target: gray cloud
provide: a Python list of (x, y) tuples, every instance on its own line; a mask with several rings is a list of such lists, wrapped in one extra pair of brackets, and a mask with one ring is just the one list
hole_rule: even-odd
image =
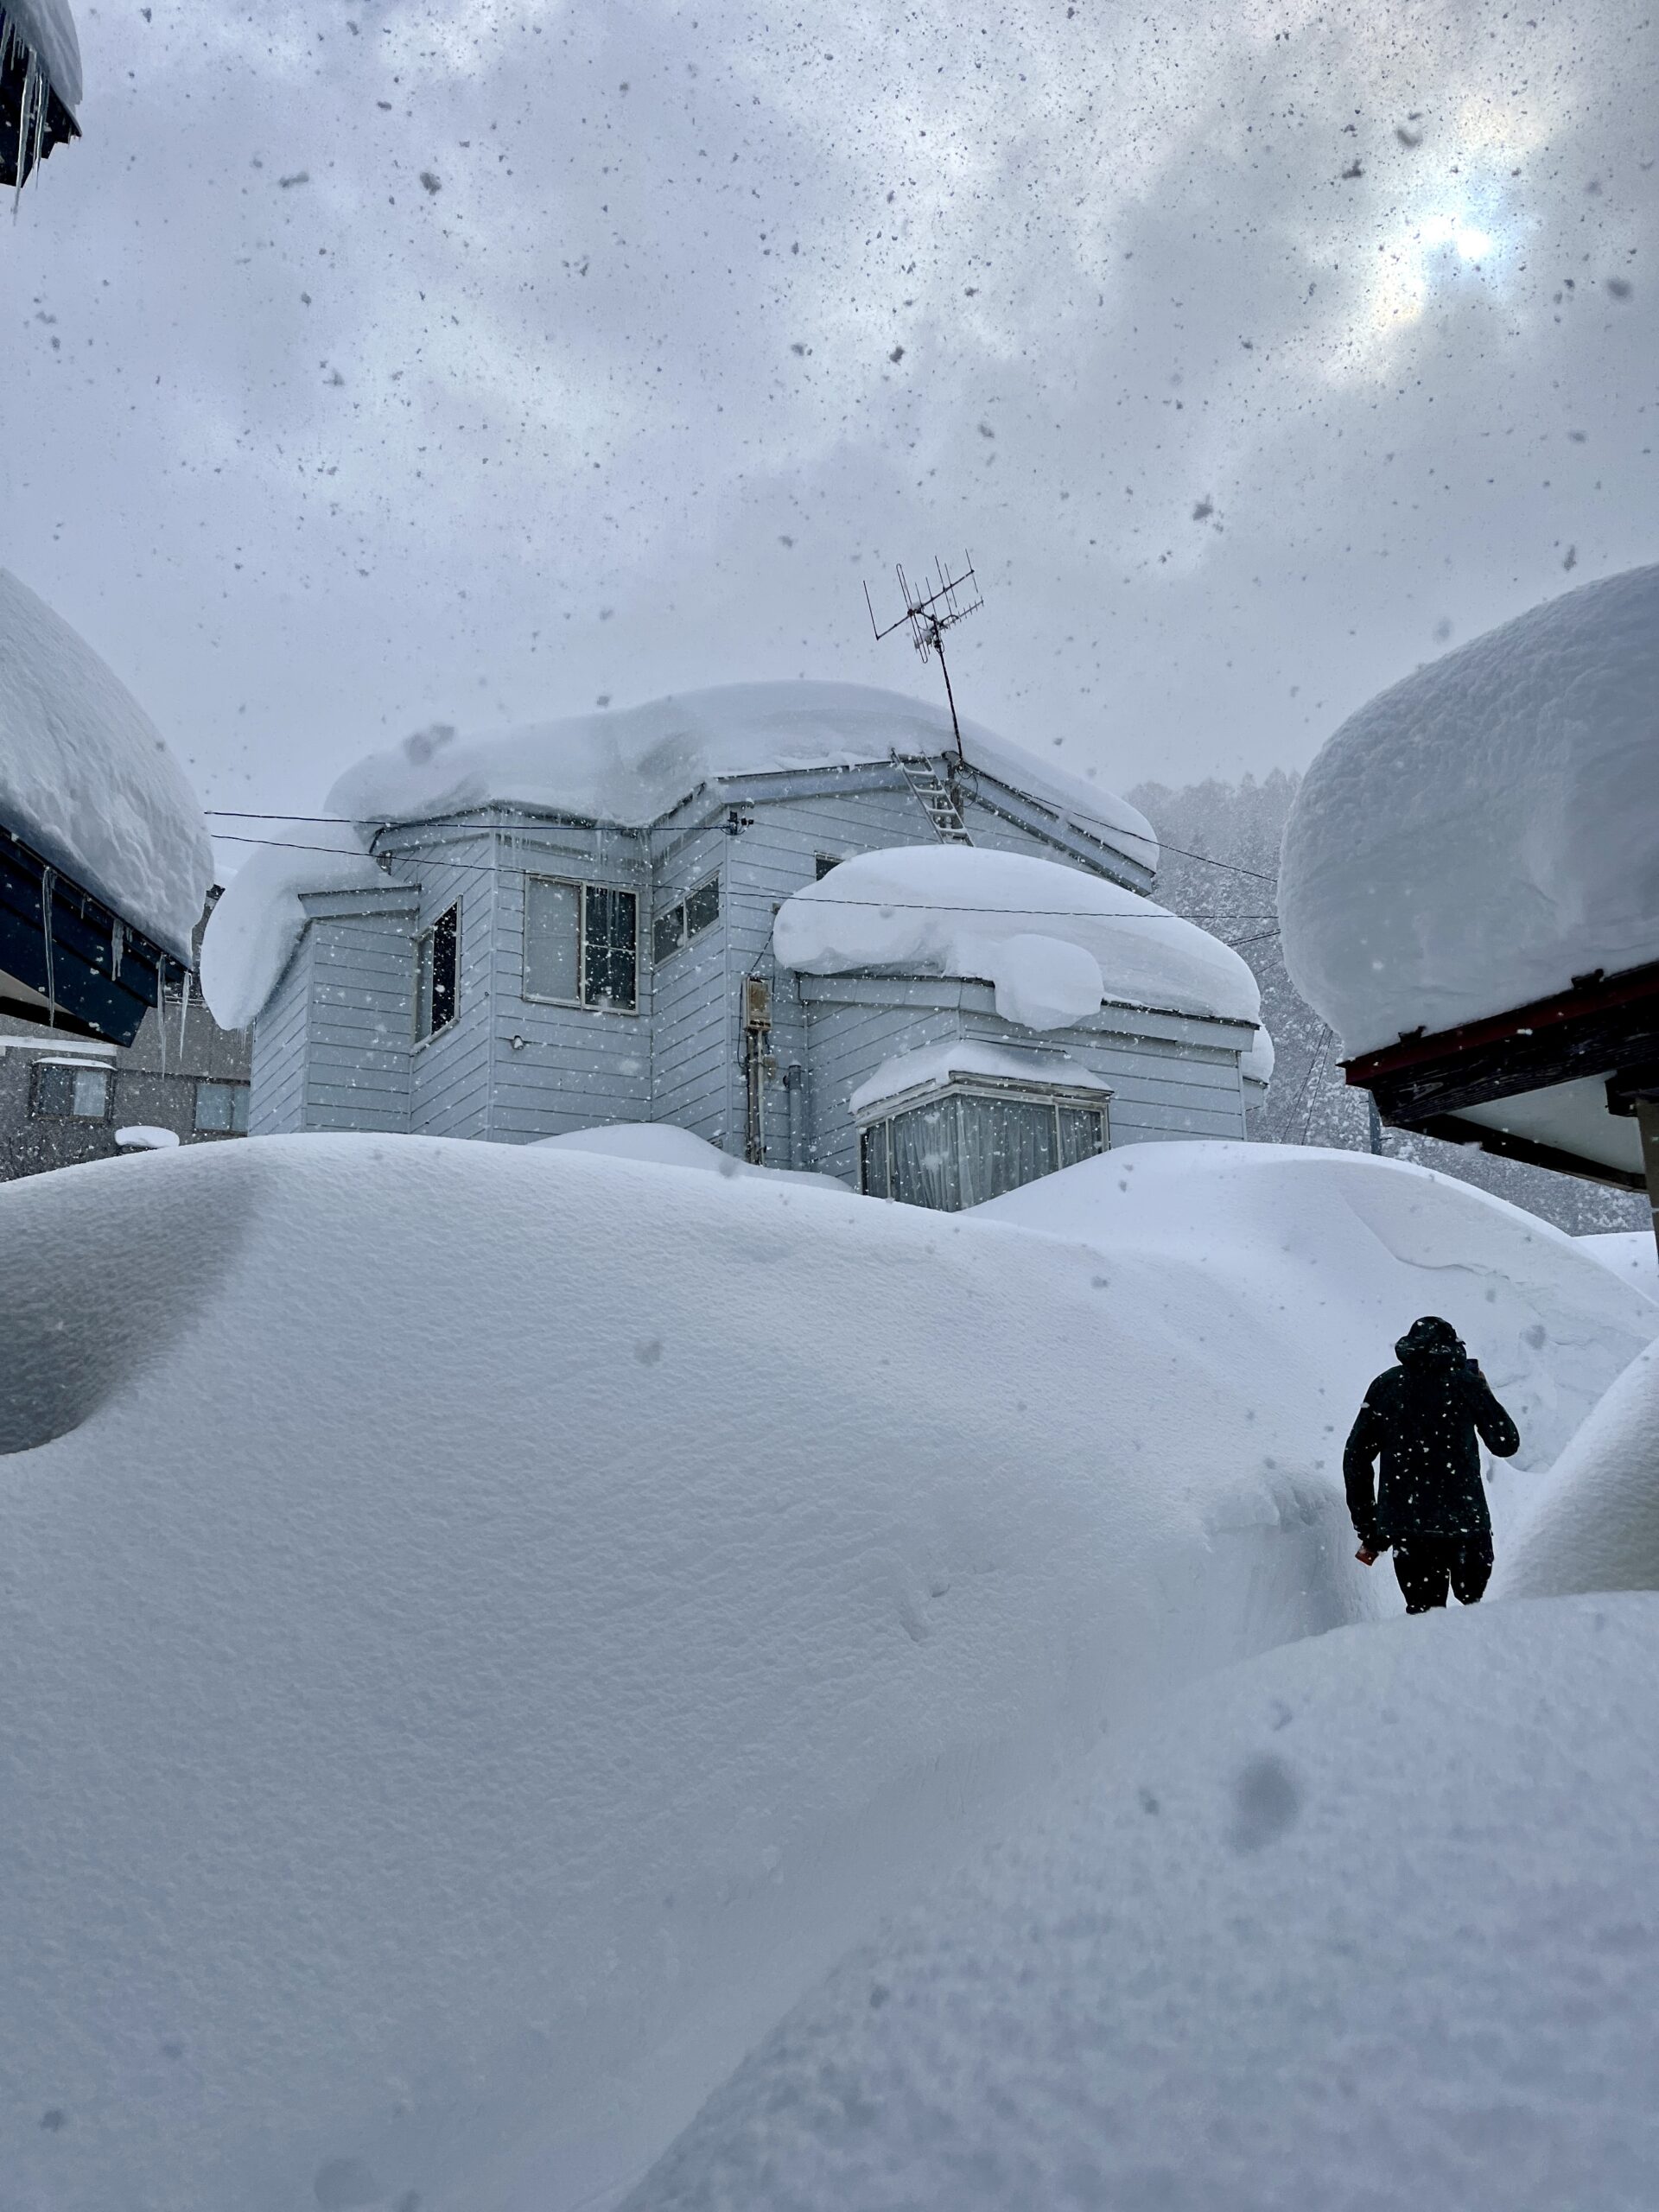
[(1544, 594), (1654, 554), (1656, 30), (1624, 0), (1584, 0), (1533, 19), (1496, 6), (1191, 5), (1133, 24), (1093, 3), (849, 5), (791, 22), (745, 3), (504, 0), (281, 8), (82, 11), (86, 140), (49, 164), (8, 240), (14, 333), (1, 399), (8, 561), (91, 635), (175, 735), (212, 804), (303, 805), (358, 752), (435, 717), (480, 727), (702, 682), (802, 672), (926, 688), (937, 677), (869, 637), (860, 584), (891, 594), (891, 563), (974, 552), (988, 605), (960, 634), (961, 692), (976, 714), (1114, 783), (1304, 761), (1343, 712), (1416, 662)]

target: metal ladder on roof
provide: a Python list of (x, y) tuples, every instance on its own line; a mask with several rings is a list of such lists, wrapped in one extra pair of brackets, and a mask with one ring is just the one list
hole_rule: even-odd
[(895, 751), (890, 755), (922, 805), (941, 843), (971, 846), (972, 841), (955, 787), (940, 774), (937, 763), (928, 756), (900, 755)]

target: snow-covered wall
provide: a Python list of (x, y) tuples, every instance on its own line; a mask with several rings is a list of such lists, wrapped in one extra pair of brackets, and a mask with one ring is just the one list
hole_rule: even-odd
[(105, 664), (67, 623), (9, 572), (0, 569), (0, 822), (157, 944), (187, 963), (193, 961), (192, 938), (213, 880), (213, 851), (198, 801), (154, 724)]
[(1408, 677), (1353, 715), (1328, 742), (1304, 778), (1285, 832), (1279, 897), (1285, 957), (1294, 982), (1352, 1054), (1377, 1049), (1418, 1027), (1433, 1033), (1567, 990), (1573, 977), (1601, 968), (1610, 974), (1659, 958), (1659, 564), (1619, 574), (1546, 603)]

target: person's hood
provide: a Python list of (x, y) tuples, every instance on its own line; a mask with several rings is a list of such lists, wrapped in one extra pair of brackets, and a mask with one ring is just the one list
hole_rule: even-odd
[(1420, 1372), (1462, 1363), (1466, 1358), (1465, 1347), (1451, 1325), (1440, 1317), (1428, 1316), (1417, 1319), (1408, 1333), (1395, 1343), (1395, 1355), (1402, 1366)]

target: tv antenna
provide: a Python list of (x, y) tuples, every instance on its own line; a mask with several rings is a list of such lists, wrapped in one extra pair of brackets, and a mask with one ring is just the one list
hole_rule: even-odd
[[(863, 587), (874, 632), (878, 643), (908, 623), (914, 648), (924, 661), (937, 654), (944, 677), (958, 758), (965, 765), (965, 756), (944, 644), (944, 632), (982, 606), (970, 556), (964, 556), (964, 571), (950, 578), (936, 557), (937, 582), (918, 590), (911, 585), (901, 565), (895, 568), (906, 612), (884, 629), (877, 624), (867, 583)], [(959, 594), (971, 594), (965, 604)]]

